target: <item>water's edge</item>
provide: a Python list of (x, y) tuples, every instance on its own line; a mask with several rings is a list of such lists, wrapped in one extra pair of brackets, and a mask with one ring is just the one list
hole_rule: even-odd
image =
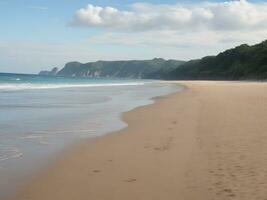
[[(154, 104), (161, 98), (162, 98), (181, 92), (185, 89), (182, 85), (177, 85), (176, 83), (172, 83), (176, 88), (176, 90), (170, 92), (170, 93), (153, 97), (149, 99), (148, 100), (145, 104), (141, 105), (137, 105), (137, 106), (131, 109), (121, 113), (120, 114), (119, 118), (121, 122), (125, 124), (125, 126), (115, 130), (107, 131), (104, 134), (96, 136), (85, 138), (81, 138), (76, 140), (69, 144), (64, 146), (65, 147), (61, 150), (56, 152), (46, 160), (47, 161), (42, 164), (42, 166), (35, 170), (30, 172), (30, 176), (28, 176), (21, 181), (21, 183), (17, 184), (16, 189), (19, 192), (28, 185), (33, 182), (44, 173), (54, 166), (62, 159), (70, 153), (76, 148), (80, 145), (85, 143), (87, 144), (93, 142), (97, 139), (101, 139), (101, 138), (111, 134), (115, 134), (127, 128), (129, 126), (128, 125), (124, 119), (124, 115), (128, 114), (137, 109), (142, 109), (142, 107), (145, 107)], [(16, 195), (17, 194), (16, 190), (15, 193), (11, 189), (4, 197), (5, 199), (9, 199), (11, 197), (15, 194)], [(0, 189), (1, 187), (1, 182), (0, 184)], [(169, 81), (168, 84), (170, 84)]]

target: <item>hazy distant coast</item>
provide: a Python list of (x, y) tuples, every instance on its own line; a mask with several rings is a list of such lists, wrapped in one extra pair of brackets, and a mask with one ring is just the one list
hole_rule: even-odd
[(263, 80), (267, 79), (267, 41), (262, 41), (264, 42), (251, 46), (244, 44), (225, 51), (215, 56), (208, 56), (201, 59), (188, 61), (188, 62), (176, 60), (166, 60), (158, 58), (151, 60), (108, 61), (100, 61), (87, 63), (83, 64), (78, 62), (69, 62), (60, 71), (56, 68), (52, 69), (52, 71), (43, 71), (39, 74), (48, 75), (68, 76), (81, 77), (94, 77), (117, 78), (127, 78), (150, 79), (163, 79), (186, 80)]
[(185, 61), (173, 60), (165, 60), (160, 58), (156, 58), (152, 60), (139, 60), (117, 61), (101, 61), (85, 63), (85, 64), (78, 62), (70, 62), (65, 65), (62, 69), (57, 71), (57, 68), (52, 69), (52, 71), (42, 71), (38, 74), (45, 75), (71, 76), (74, 77), (89, 77), (93, 78), (97, 77), (112, 78), (120, 78), (143, 79), (159, 79), (163, 77), (161, 76), (166, 76), (177, 67), (185, 63)]

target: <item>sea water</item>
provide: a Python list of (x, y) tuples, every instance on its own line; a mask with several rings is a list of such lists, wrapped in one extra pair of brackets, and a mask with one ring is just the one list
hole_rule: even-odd
[(32, 75), (10, 74), (0, 74), (0, 199), (20, 186), (25, 178), (31, 174), (34, 169), (40, 168), (50, 157), (61, 150), (68, 145), (79, 139), (97, 137), (123, 128), (127, 126), (120, 118), (121, 113), (126, 112), (139, 106), (152, 103), (151, 98), (171, 93), (181, 89), (175, 85), (149, 80), (109, 79), (77, 78), (55, 77)]

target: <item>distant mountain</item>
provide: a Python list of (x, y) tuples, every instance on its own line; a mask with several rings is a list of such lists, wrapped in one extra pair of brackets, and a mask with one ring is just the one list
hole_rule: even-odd
[(267, 79), (267, 40), (261, 43), (251, 46), (244, 44), (239, 46), (232, 49), (227, 50), (221, 53), (216, 56), (210, 56), (197, 60), (192, 60), (181, 65), (169, 73), (168, 78), (173, 79), (198, 79), (221, 80), (258, 80)]
[(58, 69), (59, 68), (55, 67), (50, 71), (45, 71), (47, 70), (41, 71), (40, 70), (39, 75), (45, 75), (50, 76), (57, 75), (58, 71)]
[(158, 79), (167, 76), (172, 71), (180, 65), (185, 63), (184, 61), (172, 60), (165, 60), (160, 58), (156, 58), (152, 60), (141, 60), (119, 61), (100, 61), (87, 63), (83, 64), (78, 62), (71, 62), (66, 64), (65, 67), (58, 72), (57, 75), (62, 76), (88, 77), (97, 77), (120, 78), (149, 78)]

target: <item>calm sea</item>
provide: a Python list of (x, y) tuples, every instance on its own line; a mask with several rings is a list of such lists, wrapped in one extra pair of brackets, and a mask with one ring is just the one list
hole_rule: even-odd
[(78, 139), (84, 138), (97, 137), (110, 132), (121, 129), (127, 126), (120, 118), (121, 113), (130, 110), (139, 106), (152, 103), (151, 97), (165, 95), (180, 90), (178, 86), (171, 84), (163, 84), (155, 81), (147, 80), (127, 80), (76, 78), (54, 77), (50, 77), (34, 75), (4, 74), (0, 74), (0, 198), (11, 192), (17, 187), (35, 170), (43, 166), (51, 156), (61, 151), (67, 145)]

